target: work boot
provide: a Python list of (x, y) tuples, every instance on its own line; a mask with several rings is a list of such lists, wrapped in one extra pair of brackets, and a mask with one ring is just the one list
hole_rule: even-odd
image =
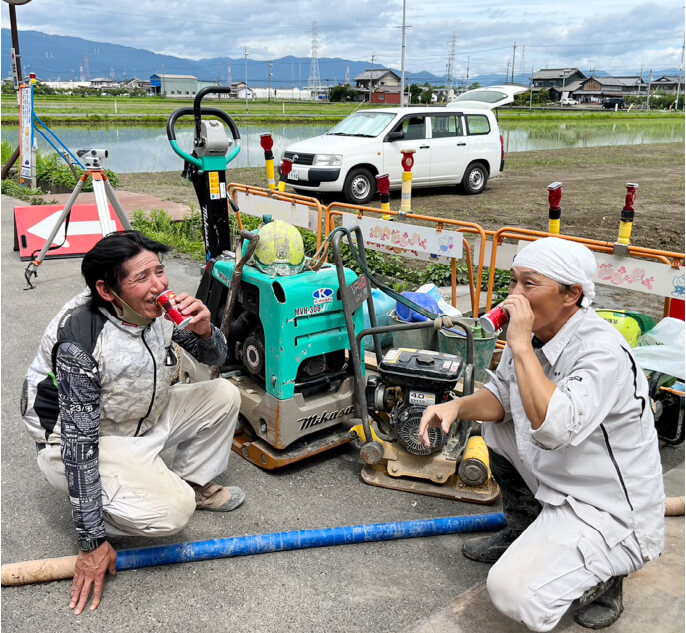
[(190, 483), (195, 492), (196, 504), (196, 509), (218, 512), (228, 512), (233, 510), (240, 506), (245, 499), (245, 495), (241, 488), (234, 486), (222, 486), (212, 483), (202, 486)]
[(598, 629), (607, 627), (614, 623), (620, 616), (623, 610), (623, 576), (615, 576), (584, 593), (575, 603), (572, 608), (576, 608), (573, 615), (575, 621), (581, 626), (592, 629)]
[(500, 487), (502, 495), (503, 512), (507, 521), (507, 527), (497, 533), (485, 536), (468, 539), (463, 544), (463, 553), (467, 558), (477, 561), (491, 564), (496, 562), (508, 548), (536, 518), (540, 512), (541, 506), (520, 475), (514, 467), (508, 460), (489, 449), (489, 456), (492, 475)]

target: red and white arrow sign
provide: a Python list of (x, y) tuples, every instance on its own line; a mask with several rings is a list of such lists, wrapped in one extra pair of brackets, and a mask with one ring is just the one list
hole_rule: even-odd
[[(27, 229), (27, 233), (30, 233), (45, 241), (47, 240), (54, 228), (62, 212), (58, 211), (50, 215)], [(85, 235), (101, 235), (102, 231), (101, 226), (99, 221), (70, 221), (68, 232), (70, 236)], [(61, 244), (65, 237), (65, 224), (63, 221), (53, 240), (53, 244)], [(65, 241), (63, 246), (68, 247), (69, 243)]]
[(71, 218), (67, 232), (69, 243), (64, 243), (65, 233), (64, 221), (57, 225), (63, 214), (64, 204), (58, 205), (40, 205), (15, 207), (15, 222), (17, 238), (21, 260), (32, 259), (44, 246), (51, 234), (55, 231), (51, 250), (45, 256), (51, 258), (72, 257), (85, 254), (105, 235), (115, 231), (122, 231), (123, 227), (113, 208), (103, 206), (102, 214), (96, 204), (73, 204)]

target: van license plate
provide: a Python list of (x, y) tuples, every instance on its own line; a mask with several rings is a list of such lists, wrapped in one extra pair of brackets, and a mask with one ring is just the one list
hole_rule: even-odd
[(298, 181), (303, 180), (307, 180), (308, 172), (307, 174), (307, 169), (293, 167), (291, 172), (289, 175), (289, 180)]

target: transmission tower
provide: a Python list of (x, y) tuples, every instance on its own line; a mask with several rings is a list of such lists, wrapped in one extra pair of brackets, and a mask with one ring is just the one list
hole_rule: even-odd
[(84, 56), (84, 65), (83, 63), (84, 71), (84, 80), (90, 80), (90, 75), (89, 60), (88, 56)]
[(320, 78), (318, 62), (318, 25), (317, 21), (313, 21), (312, 26), (312, 38), (311, 61), (311, 65), (308, 83), (308, 89), (315, 97), (320, 89), (321, 82)]
[(446, 92), (453, 88), (453, 78), (455, 63), (455, 57), (456, 37), (457, 36), (453, 35), (451, 45), (451, 50), (447, 66), (447, 71)]
[(346, 85), (350, 85), (351, 81), (350, 74), (350, 66), (348, 63), (346, 70), (345, 80), (344, 84)]

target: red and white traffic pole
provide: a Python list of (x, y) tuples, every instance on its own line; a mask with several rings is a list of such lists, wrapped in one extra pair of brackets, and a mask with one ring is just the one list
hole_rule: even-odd
[(266, 168), (268, 188), (273, 191), (276, 187), (274, 165), (274, 156), (272, 151), (273, 145), (273, 141), (271, 133), (264, 133), (260, 135), (260, 144), (263, 149), (266, 163)]
[[(381, 206), (384, 211), (391, 211), (390, 200), (390, 183), (389, 174), (381, 174), (376, 176), (377, 185), (380, 195)], [(392, 216), (388, 213), (382, 214), (382, 219), (387, 220), (391, 220)]]
[(403, 169), (401, 196), (400, 215), (403, 216), (412, 211), (411, 209), (412, 169), (414, 162), (413, 154), (417, 151), (413, 149), (406, 150), (401, 150), (402, 154), (401, 162)]
[(557, 235), (560, 235), (561, 212), (561, 208), (560, 206), (562, 194), (562, 182), (554, 182), (547, 186), (548, 191), (549, 209), (549, 233)]

